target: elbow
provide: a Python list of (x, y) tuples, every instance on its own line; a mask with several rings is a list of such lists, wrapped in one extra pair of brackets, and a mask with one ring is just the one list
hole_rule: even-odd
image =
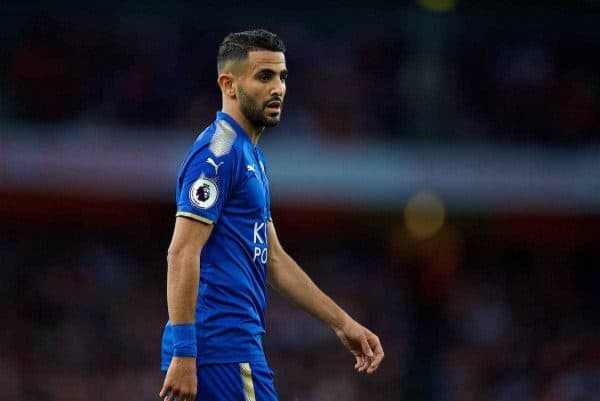
[(182, 250), (177, 248), (169, 247), (167, 251), (167, 261), (168, 265), (170, 265), (175, 261), (180, 258), (182, 254)]
[(167, 263), (169, 268), (181, 265), (194, 260), (195, 259), (199, 261), (200, 253), (201, 249), (197, 250), (189, 247), (169, 247), (167, 254)]
[(285, 254), (280, 252), (273, 252), (269, 254), (267, 280), (270, 286), (277, 289), (279, 283), (284, 265), (283, 261)]
[(270, 251), (268, 255), (268, 261), (267, 263), (269, 271), (272, 271), (277, 268), (280, 263), (281, 259), (281, 256), (276, 253), (277, 252)]

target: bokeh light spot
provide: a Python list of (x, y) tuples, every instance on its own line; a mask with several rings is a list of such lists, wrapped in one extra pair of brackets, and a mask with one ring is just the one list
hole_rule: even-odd
[(418, 239), (426, 239), (431, 237), (437, 233), (444, 224), (446, 211), (444, 206), (440, 199), (430, 192), (419, 192), (409, 199), (404, 211), (405, 224), (408, 231), (411, 235)]
[(451, 10), (455, 9), (458, 2), (458, 0), (417, 0), (417, 3), (421, 6), (431, 11), (440, 13), (445, 12), (451, 11)]

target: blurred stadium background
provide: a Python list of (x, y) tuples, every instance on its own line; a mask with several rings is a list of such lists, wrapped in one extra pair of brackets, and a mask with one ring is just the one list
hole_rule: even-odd
[(281, 126), (265, 132), (262, 145), (269, 161), (275, 218), (283, 243), (324, 290), (382, 337), (387, 360), (377, 375), (363, 378), (353, 372), (351, 359), (328, 331), (271, 292), (266, 347), (282, 400), (581, 401), (600, 400), (600, 352), (597, 254), (600, 243), (600, 5), (598, 1), (542, 1), (534, 2), (423, 0), (340, 6), (333, 2), (265, 3), (236, 6), (218, 3), (109, 1), (79, 3), (64, 1), (7, 3), (0, 7), (0, 300), (5, 327), (0, 331), (0, 398), (15, 400), (155, 400), (162, 381), (159, 365), (159, 338), (167, 315), (165, 298), (166, 252), (174, 220), (174, 183), (179, 163), (198, 132), (212, 120), (221, 100), (215, 81), (215, 56), (219, 41), (231, 31), (261, 26), (279, 33), (288, 45), (288, 94)]

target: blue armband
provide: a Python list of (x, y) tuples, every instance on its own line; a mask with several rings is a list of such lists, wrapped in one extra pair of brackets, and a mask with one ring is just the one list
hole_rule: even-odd
[(173, 356), (178, 357), (197, 357), (196, 329), (194, 324), (177, 324), (171, 326), (173, 341)]

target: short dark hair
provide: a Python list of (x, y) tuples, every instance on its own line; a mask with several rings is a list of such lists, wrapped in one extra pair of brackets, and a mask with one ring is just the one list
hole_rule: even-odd
[(220, 44), (217, 57), (217, 71), (221, 72), (226, 63), (232, 60), (242, 60), (246, 59), (250, 51), (264, 50), (285, 53), (285, 46), (282, 40), (275, 34), (263, 29), (255, 29), (241, 32), (228, 34)]

